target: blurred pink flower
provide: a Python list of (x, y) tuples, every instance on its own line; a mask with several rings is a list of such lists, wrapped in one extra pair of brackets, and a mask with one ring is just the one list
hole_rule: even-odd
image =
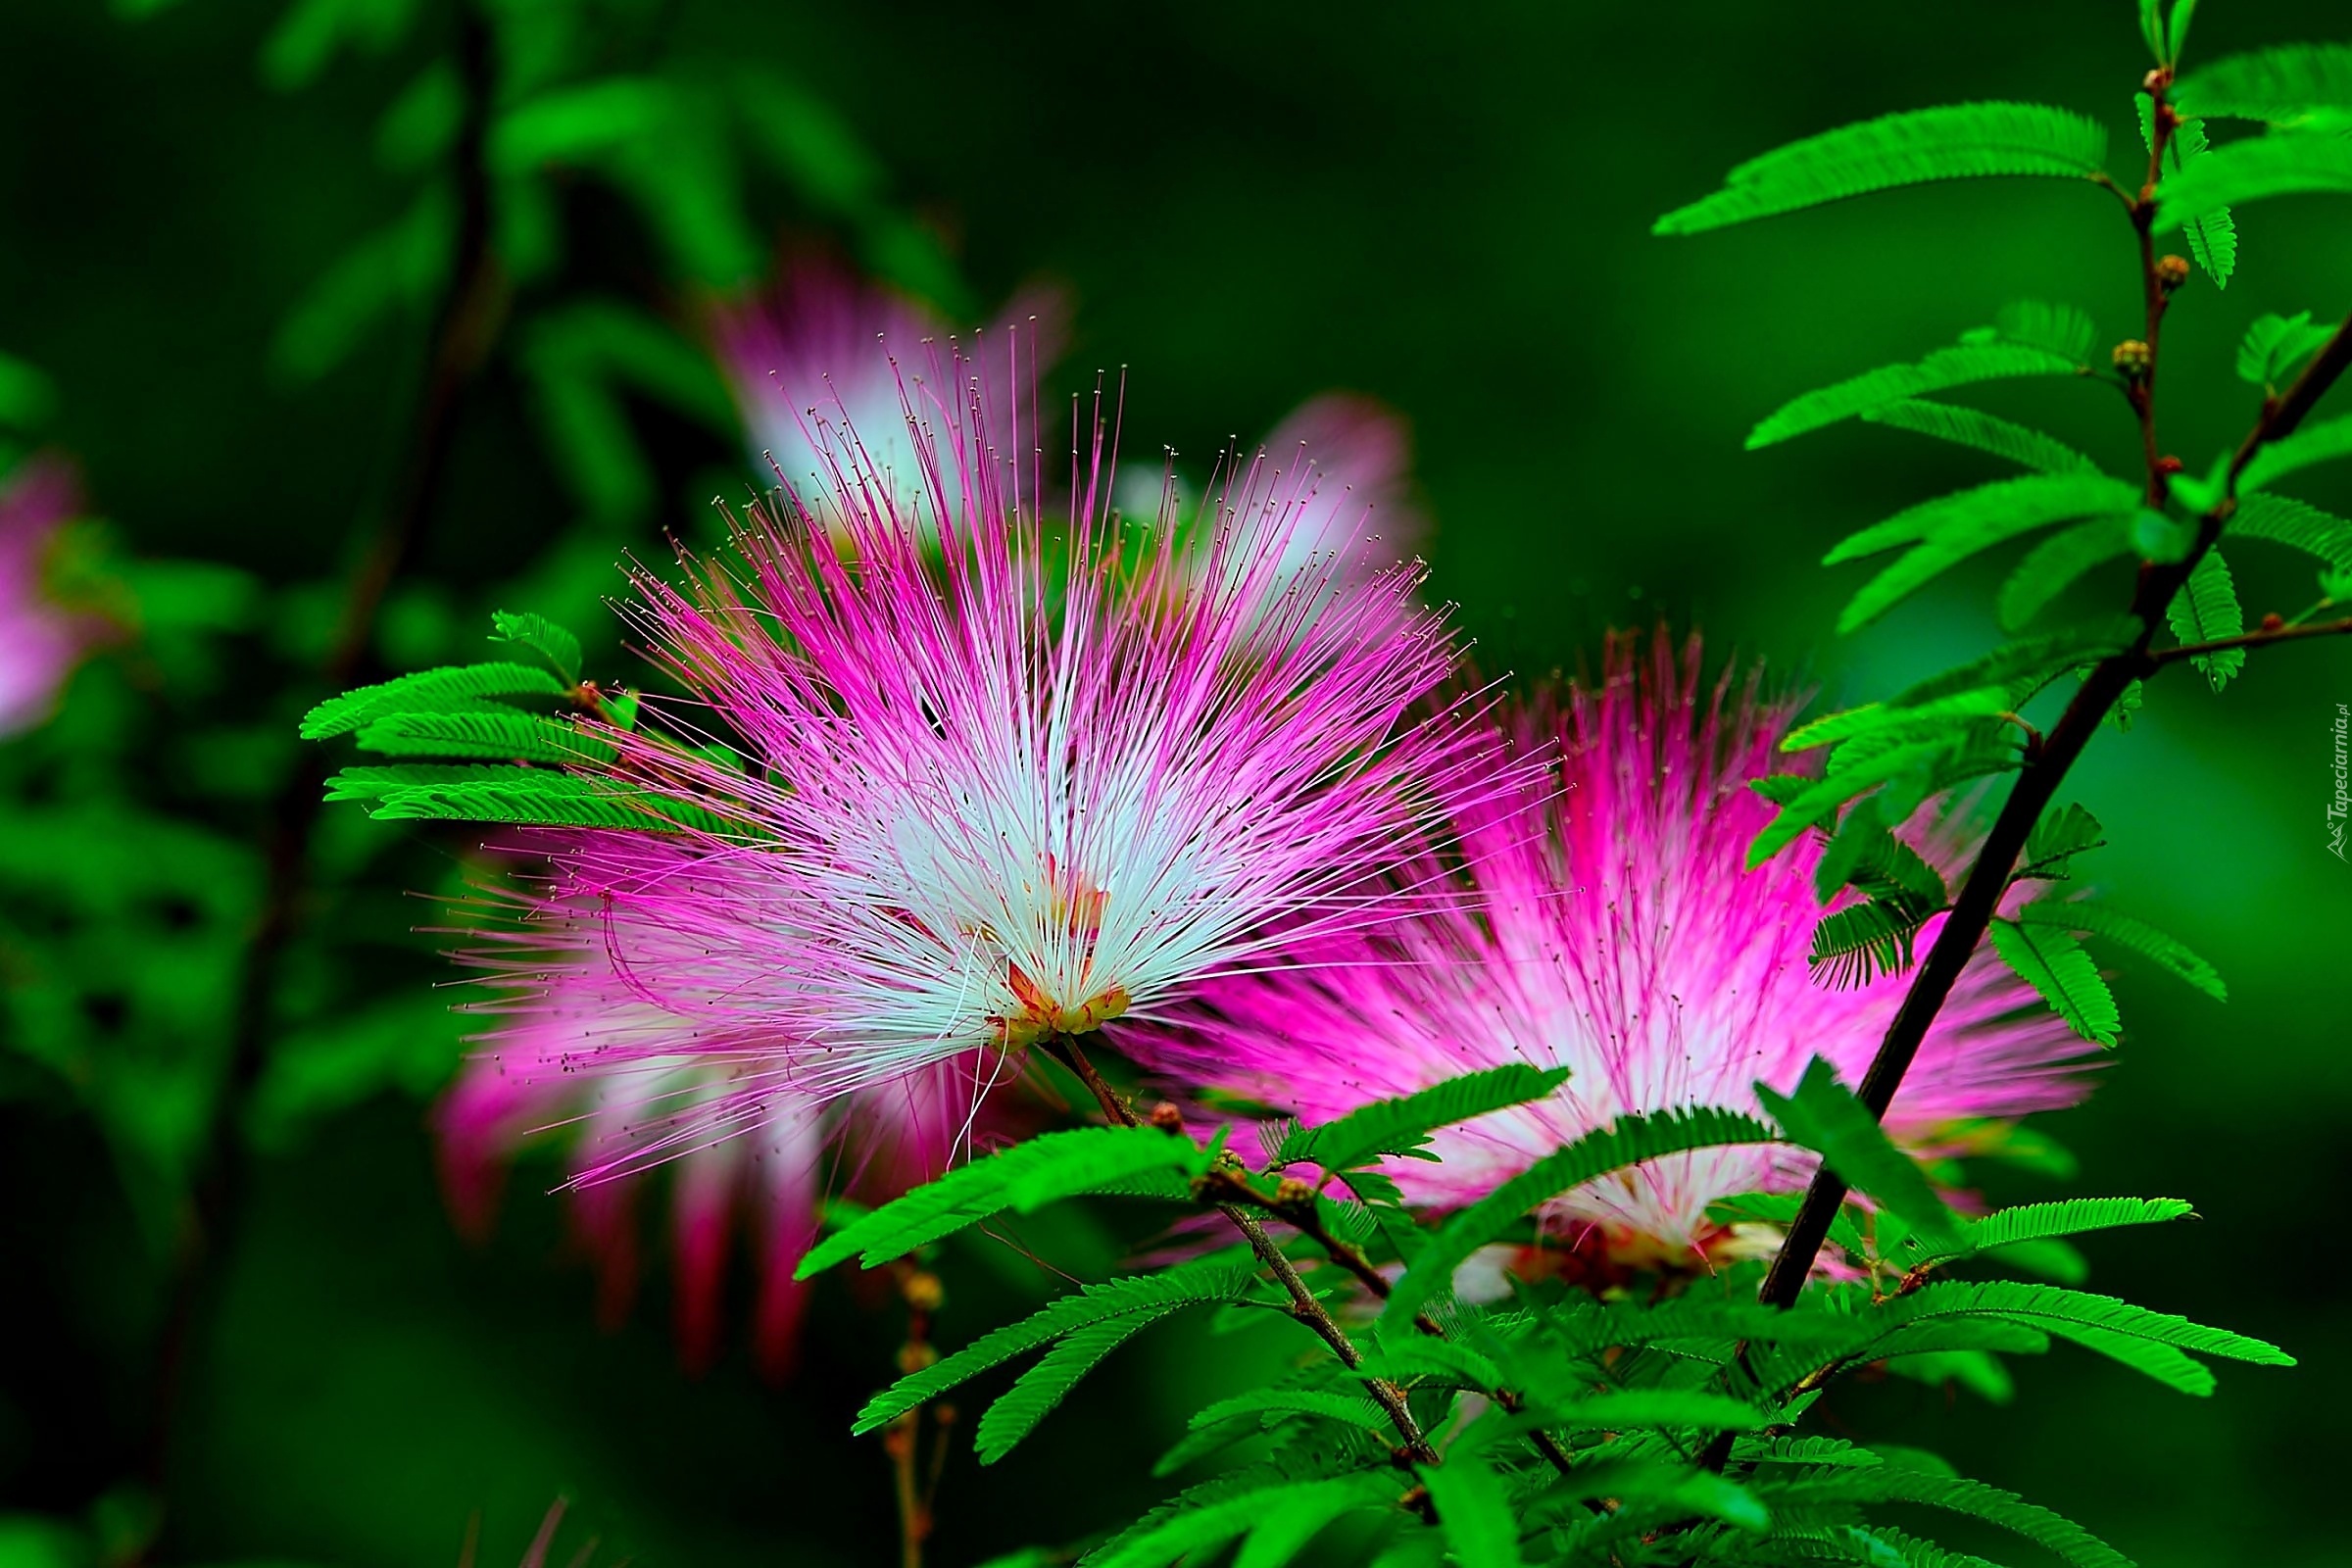
[[(949, 321), (926, 304), (885, 285), (859, 278), (819, 254), (788, 258), (777, 281), (766, 290), (720, 302), (710, 312), (710, 333), (761, 467), (798, 489), (857, 490), (867, 509), (913, 509), (921, 499), (926, 477), (909, 412), (922, 403), (907, 383), (940, 364), (931, 347), (956, 335)], [(968, 347), (952, 362), (970, 387), (933, 389), (952, 404), (974, 394), (996, 429), (1036, 428), (1032, 411), (1015, 406), (1060, 354), (1068, 329), (1068, 300), (1057, 290), (1038, 287), (1016, 296), (992, 318), (1003, 330), (969, 335)]]
[(45, 719), (69, 674), (106, 630), (101, 618), (66, 606), (54, 594), (49, 568), (62, 526), (79, 514), (80, 496), (73, 468), (61, 459), (36, 454), (0, 480), (0, 737), (29, 728)]
[[(1456, 810), (1453, 821), (1474, 898), (1376, 931), (1319, 937), (1302, 945), (1289, 967), (1213, 987), (1204, 1011), (1130, 1044), (1138, 1059), (1183, 1083), (1228, 1091), (1315, 1122), (1476, 1069), (1517, 1062), (1572, 1072), (1550, 1098), (1439, 1133), (1430, 1149), (1442, 1161), (1391, 1160), (1387, 1168), (1412, 1200), (1445, 1208), (1471, 1202), (1542, 1156), (1623, 1114), (1703, 1103), (1756, 1112), (1755, 1080), (1788, 1091), (1816, 1053), (1856, 1084), (1908, 986), (1908, 975), (1883, 976), (1854, 990), (1828, 990), (1807, 973), (1811, 935), (1824, 914), (1811, 886), (1822, 849), (1811, 839), (1747, 873), (1742, 857), (1773, 809), (1744, 786), (1770, 770), (1792, 706), (1759, 699), (1756, 678), (1702, 688), (1695, 637), (1679, 654), (1662, 634), (1643, 653), (1630, 640), (1611, 643), (1598, 688), (1519, 706), (1503, 724), (1520, 755), (1559, 749), (1559, 778)], [(1964, 1118), (2010, 1118), (2074, 1102), (2086, 1092), (2083, 1044), (1987, 952), (1966, 970), (1891, 1108), (1889, 1132), (1917, 1152), (1934, 1152)], [(1672, 1155), (1572, 1191), (1545, 1210), (1571, 1250), (1603, 1267), (1699, 1261), (1740, 1241), (1707, 1215), (1710, 1202), (1746, 1192), (1795, 1190), (1809, 1175), (1809, 1158), (1780, 1147), (1742, 1147)], [(1963, 848), (1926, 813), (1903, 836), (1948, 875)], [(1409, 883), (1446, 874), (1435, 858), (1405, 871)]]
[[(491, 944), (472, 953), (499, 996), (478, 1009), (501, 1018), (435, 1110), (445, 1193), (461, 1229), (480, 1240), (491, 1227), (506, 1167), (524, 1146), (553, 1136), (567, 1141), (574, 1228), (598, 1267), (601, 1316), (616, 1323), (633, 1299), (638, 1264), (636, 1197), (656, 1161), (670, 1160), (673, 1311), (683, 1361), (700, 1371), (719, 1353), (728, 1254), (739, 1231), (757, 1253), (756, 1354), (764, 1373), (782, 1377), (792, 1365), (805, 1289), (791, 1276), (819, 1230), (821, 1200), (835, 1194), (880, 1202), (942, 1173), (974, 1137), (980, 1100), (997, 1075), (994, 1057), (982, 1051), (932, 1063), (824, 1104), (802, 1091), (749, 1041), (732, 1054), (710, 1054), (695, 1039), (693, 1020), (655, 1002), (614, 960), (622, 950), (647, 957), (647, 945), (591, 898), (515, 880), (500, 896), (511, 917), (476, 933)], [(693, 853), (640, 838), (596, 847), (594, 834), (558, 851), (559, 866), (575, 858), (633, 861), (685, 896), (694, 885)]]

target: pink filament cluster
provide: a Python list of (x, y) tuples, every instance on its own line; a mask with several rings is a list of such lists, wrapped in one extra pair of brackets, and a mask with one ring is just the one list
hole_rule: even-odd
[[(1571, 1071), (1551, 1097), (1437, 1134), (1431, 1161), (1395, 1159), (1387, 1167), (1412, 1200), (1443, 1208), (1468, 1203), (1543, 1156), (1624, 1114), (1704, 1104), (1758, 1112), (1757, 1080), (1788, 1092), (1817, 1053), (1857, 1084), (1908, 986), (1908, 975), (1886, 975), (1852, 990), (1826, 989), (1807, 972), (1812, 932), (1824, 915), (1811, 886), (1821, 848), (1809, 840), (1748, 873), (1743, 856), (1774, 809), (1744, 786), (1773, 768), (1791, 707), (1759, 699), (1754, 682), (1701, 686), (1696, 639), (1677, 651), (1662, 634), (1642, 653), (1630, 641), (1612, 645), (1599, 685), (1519, 705), (1502, 725), (1522, 756), (1557, 750), (1557, 777), (1465, 806), (1453, 815), (1467, 897), (1377, 930), (1309, 938), (1281, 969), (1218, 984), (1198, 1012), (1139, 1043), (1136, 1054), (1175, 1082), (1237, 1093), (1314, 1123), (1481, 1068), (1515, 1063)], [(1987, 952), (1969, 964), (1886, 1118), (1895, 1139), (1924, 1153), (1944, 1146), (1956, 1123), (2058, 1107), (2083, 1096), (2086, 1046)], [(1648, 1162), (1563, 1195), (1545, 1213), (1571, 1247), (1620, 1263), (1694, 1263), (1740, 1240), (1707, 1214), (1710, 1202), (1742, 1193), (1794, 1191), (1810, 1174), (1811, 1156), (1783, 1145), (1696, 1151)], [(1908, 841), (1949, 875), (1962, 848), (1925, 822), (1905, 829)], [(1415, 886), (1446, 874), (1435, 857), (1405, 871)]]

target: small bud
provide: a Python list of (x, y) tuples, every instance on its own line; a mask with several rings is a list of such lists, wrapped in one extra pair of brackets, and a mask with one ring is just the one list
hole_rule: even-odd
[(902, 1375), (911, 1375), (926, 1369), (937, 1361), (939, 1352), (927, 1343), (909, 1342), (901, 1346), (897, 1358), (897, 1365)]
[(1277, 1203), (1284, 1206), (1300, 1206), (1310, 1204), (1315, 1195), (1315, 1189), (1311, 1184), (1298, 1177), (1284, 1176), (1277, 1185), (1276, 1195)]
[(2117, 344), (2111, 352), (2112, 366), (2130, 379), (2137, 379), (2146, 373), (2152, 362), (2152, 356), (2148, 345), (2140, 340), (2127, 339)]
[(2148, 71), (2143, 77), (2143, 90), (2152, 94), (2169, 84), (2170, 74), (2166, 68), (2159, 66)]
[(907, 1277), (902, 1289), (904, 1298), (907, 1304), (915, 1310), (928, 1313), (937, 1311), (944, 1302), (944, 1285), (937, 1275), (927, 1271), (916, 1271)]
[(2178, 289), (2186, 282), (2190, 274), (2190, 263), (2183, 257), (2169, 253), (2156, 261), (2154, 270), (2161, 287), (2168, 293)]
[(2180, 473), (2184, 469), (2184, 463), (2176, 456), (2167, 455), (2159, 458), (2156, 466), (2159, 472), (2168, 476)]
[(2283, 616), (2274, 612), (2264, 615), (2260, 623), (2260, 629), (2265, 632), (2276, 632), (2282, 629), (2286, 623)]
[(1150, 1125), (1164, 1132), (1179, 1132), (1183, 1130), (1183, 1117), (1180, 1109), (1173, 1102), (1161, 1101), (1151, 1111), (1149, 1118)]

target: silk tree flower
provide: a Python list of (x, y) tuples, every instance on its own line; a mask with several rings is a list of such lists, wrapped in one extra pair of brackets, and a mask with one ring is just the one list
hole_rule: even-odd
[[(926, 345), (948, 340), (953, 329), (945, 318), (919, 301), (885, 285), (859, 279), (829, 260), (814, 255), (790, 259), (771, 288), (718, 303), (710, 314), (710, 335), (762, 470), (770, 468), (794, 486), (851, 483), (867, 490), (869, 505), (885, 497), (909, 508), (919, 499), (926, 478), (902, 389), (904, 373), (932, 360)], [(1068, 301), (1054, 289), (1034, 289), (1018, 295), (992, 318), (1024, 344), (1034, 373), (1016, 385), (1012, 357), (974, 353), (965, 369), (983, 379), (988, 407), (1009, 410), (1019, 387), (1052, 366), (1067, 333)]]
[(758, 1068), (752, 1085), (677, 1128), (663, 1147), (692, 1149), (783, 1084), (814, 1104), (880, 1091), (938, 1064), (1159, 1015), (1208, 979), (1276, 962), (1290, 933), (1337, 933), (1386, 921), (1446, 893), (1390, 873), (1424, 821), (1505, 785), (1474, 696), (1428, 704), (1457, 666), (1444, 612), (1415, 603), (1418, 568), (1398, 565), (1335, 588), (1331, 564), (1284, 571), (1291, 529), (1312, 497), (1259, 465), (1232, 476), (1214, 502), (1237, 524), (1218, 529), (1205, 590), (1169, 593), (1182, 562), (1174, 530), (1112, 526), (1102, 419), (1083, 432), (1069, 514), (1050, 528), (1040, 519), (1037, 437), (986, 419), (987, 381), (953, 358), (906, 381), (921, 491), (908, 506), (861, 481), (829, 449), (825, 486), (736, 518), (732, 558), (686, 562), (683, 589), (640, 571), (635, 625), (696, 701), (668, 708), (670, 729), (728, 739), (722, 759), (648, 735), (612, 733), (614, 776), (679, 802), (687, 863), (660, 862), (618, 833), (562, 842), (552, 851), (567, 895), (597, 904), (613, 971), (676, 1028), (603, 1041), (573, 1065), (608, 1074), (679, 1058)]
[[(479, 1241), (491, 1230), (506, 1167), (530, 1143), (566, 1140), (573, 1228), (598, 1270), (600, 1316), (614, 1325), (633, 1300), (639, 1265), (638, 1197), (658, 1160), (670, 1159), (673, 1313), (683, 1362), (698, 1372), (714, 1361), (723, 1343), (722, 1306), (732, 1246), (740, 1233), (758, 1255), (753, 1348), (763, 1373), (781, 1379), (794, 1362), (806, 1288), (792, 1274), (818, 1233), (821, 1201), (834, 1193), (881, 1202), (941, 1174), (976, 1136), (979, 1102), (998, 1074), (988, 1053), (969, 1053), (822, 1104), (794, 1087), (761, 1053), (715, 1057), (698, 1049), (689, 1021), (648, 999), (614, 961), (615, 952), (647, 953), (632, 933), (609, 926), (596, 902), (517, 879), (501, 890), (472, 957), (497, 993), (477, 1009), (498, 1019), (434, 1112), (444, 1191), (461, 1230)], [(591, 833), (559, 859), (630, 860), (683, 888), (695, 874), (692, 855), (637, 839), (597, 846)]]
[(62, 603), (54, 590), (51, 567), (63, 526), (80, 512), (78, 488), (72, 468), (60, 459), (36, 455), (0, 479), (0, 737), (33, 727), (46, 717), (69, 674), (106, 630), (102, 619)]
[[(1759, 699), (1757, 677), (1701, 687), (1697, 639), (1677, 652), (1662, 635), (1642, 654), (1630, 641), (1611, 644), (1599, 687), (1520, 705), (1501, 724), (1520, 751), (1557, 744), (1561, 776), (1456, 811), (1452, 823), (1476, 897), (1378, 931), (1310, 939), (1287, 968), (1219, 985), (1200, 1013), (1133, 1045), (1137, 1058), (1181, 1084), (1226, 1091), (1315, 1122), (1473, 1070), (1517, 1062), (1571, 1072), (1552, 1096), (1436, 1135), (1436, 1162), (1393, 1159), (1387, 1167), (1410, 1200), (1443, 1209), (1470, 1203), (1540, 1157), (1622, 1116), (1700, 1103), (1760, 1114), (1754, 1082), (1789, 1092), (1816, 1052), (1858, 1084), (1910, 981), (1898, 973), (1847, 991), (1824, 988), (1807, 973), (1811, 937), (1823, 914), (1811, 886), (1821, 847), (1810, 841), (1743, 873), (1745, 848), (1773, 812), (1744, 783), (1769, 771), (1792, 705)], [(1918, 1154), (1950, 1151), (1960, 1126), (2071, 1104), (2085, 1093), (2084, 1045), (1992, 956), (1981, 952), (1962, 975), (1893, 1103), (1886, 1127)], [(1544, 1211), (1573, 1269), (1598, 1279), (1629, 1266), (1695, 1267), (1756, 1239), (1709, 1218), (1709, 1204), (1737, 1194), (1796, 1191), (1810, 1175), (1810, 1157), (1782, 1146), (1704, 1150), (1663, 1157), (1572, 1191)], [(1953, 829), (1924, 811), (1903, 837), (1949, 877), (1965, 850)], [(1408, 882), (1442, 874), (1435, 860), (1406, 868)]]

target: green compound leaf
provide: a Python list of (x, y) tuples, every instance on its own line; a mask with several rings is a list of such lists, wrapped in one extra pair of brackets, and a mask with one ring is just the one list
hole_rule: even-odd
[(1885, 367), (1794, 398), (1758, 424), (1745, 440), (1747, 450), (1755, 450), (1853, 417), (1860, 416), (1937, 391), (1989, 380), (2034, 376), (2071, 376), (2082, 373), (2083, 364), (2041, 347), (1987, 338), (1936, 350), (1917, 363)]
[(2031, 833), (2015, 878), (2064, 879), (2071, 875), (2071, 857), (2105, 845), (2101, 823), (2078, 804), (2070, 803), (2055, 810), (2045, 810)]
[(2334, 333), (2333, 322), (2313, 323), (2309, 310), (2289, 318), (2268, 313), (2257, 318), (2247, 329), (2236, 356), (2236, 371), (2240, 378), (2269, 392), (2285, 379), (2297, 365), (2324, 346)]
[[(2230, 573), (2218, 548), (2206, 552), (2168, 607), (2168, 623), (2181, 644), (2192, 644), (2235, 636), (2244, 631), (2243, 618)], [(2213, 654), (2193, 657), (2191, 662), (2205, 675), (2216, 694), (2242, 669), (2247, 655), (2243, 649), (2229, 649)]]
[(1945, 672), (1932, 676), (1897, 694), (1890, 702), (1898, 706), (1917, 705), (1951, 693), (1997, 685), (2009, 692), (2011, 710), (2021, 708), (2036, 693), (2070, 671), (2090, 665), (2130, 645), (2139, 630), (2136, 620), (2123, 616), (2106, 625), (2071, 628), (2019, 640)]
[(2131, 1560), (2080, 1526), (2053, 1511), (1984, 1483), (1901, 1464), (1883, 1462), (1875, 1466), (1806, 1467), (1783, 1478), (1767, 1465), (1750, 1484), (1769, 1504), (1782, 1507), (1859, 1502), (1909, 1502), (1943, 1508), (1986, 1521), (2040, 1544), (2077, 1568), (2132, 1568)]
[(2139, 496), (2132, 485), (2103, 475), (2067, 473), (2026, 476), (1987, 484), (1924, 503), (1844, 540), (1825, 558), (1825, 564), (1838, 564), (1915, 540), (1917, 545), (1859, 591), (1840, 615), (1838, 629), (1844, 634), (1859, 629), (1955, 564), (1996, 545), (2052, 524), (2092, 516), (2129, 516), (2139, 507)]
[(1807, 964), (1817, 983), (1839, 991), (1869, 985), (1881, 976), (1904, 971), (1912, 964), (1912, 937), (1930, 916), (1897, 903), (1868, 902), (1826, 914), (1814, 930)]
[(2062, 930), (2085, 932), (2114, 943), (2146, 957), (2195, 989), (2219, 1001), (2228, 1001), (2226, 984), (2213, 966), (2174, 938), (2145, 923), (2093, 903), (2045, 899), (2025, 906), (2017, 916), (2024, 923)]
[(396, 756), (464, 758), (561, 764), (611, 762), (618, 754), (612, 745), (564, 720), (517, 712), (477, 711), (398, 713), (370, 722), (356, 738), (361, 749)]
[(795, 1279), (807, 1279), (856, 1254), (868, 1269), (1012, 1208), (1025, 1213), (1061, 1198), (1117, 1187), (1147, 1173), (1171, 1171), (1187, 1178), (1206, 1172), (1210, 1155), (1186, 1138), (1152, 1127), (1086, 1127), (1042, 1135), (968, 1163), (853, 1221), (813, 1248), (796, 1268)]
[(1178, 1301), (1143, 1308), (1087, 1325), (1065, 1335), (984, 1412), (975, 1433), (974, 1449), (983, 1466), (999, 1461), (1035, 1428), (1089, 1372), (1133, 1335), (1191, 1302)]
[(1417, 1472), (1430, 1494), (1453, 1562), (1460, 1568), (1522, 1568), (1524, 1561), (1518, 1547), (1519, 1527), (1502, 1478), (1479, 1456), (1455, 1447), (1444, 1465), (1417, 1467)]
[(1376, 1433), (1394, 1436), (1387, 1414), (1368, 1396), (1313, 1388), (1274, 1388), (1253, 1390), (1219, 1400), (1193, 1415), (1187, 1424), (1190, 1431), (1200, 1432), (1243, 1417), (1258, 1417), (1266, 1427), (1293, 1416), (1318, 1417)]
[(400, 763), (362, 765), (341, 769), (326, 780), (324, 800), (373, 802), (401, 790), (463, 784), (499, 786), (531, 785), (546, 776), (540, 770), (518, 766), (487, 766), (470, 763)]
[(535, 612), (512, 612), (503, 611), (494, 611), (492, 641), (503, 641), (525, 647), (539, 655), (567, 687), (578, 684), (582, 663), (582, 645), (575, 634)]
[[(1147, 1323), (1186, 1306), (1230, 1301), (1244, 1298), (1255, 1283), (1254, 1263), (1224, 1257), (1195, 1260), (1160, 1273), (1130, 1275), (1092, 1286), (1055, 1301), (1019, 1322), (1002, 1327), (928, 1367), (901, 1379), (860, 1409), (853, 1429), (857, 1435), (871, 1431), (987, 1370), (1024, 1352), (1085, 1330), (1137, 1316)], [(1026, 1432), (1084, 1371), (1135, 1329), (1097, 1338), (1033, 1389), (1030, 1402), (1043, 1401), (1025, 1427), (1016, 1414), (1000, 1431)]]
[[(2228, 525), (2229, 536), (2262, 539), (2299, 550), (2320, 561), (2322, 590), (2330, 600), (2352, 596), (2352, 523), (2295, 499), (2276, 494), (2255, 494), (2242, 497)], [(2346, 422), (2347, 433), (2352, 435), (2352, 422)]]
[(1705, 1391), (1682, 1389), (1634, 1389), (1608, 1392), (1572, 1402), (1546, 1405), (1544, 1414), (1547, 1424), (1613, 1431), (1639, 1429), (1692, 1429), (1753, 1431), (1774, 1423), (1773, 1415), (1735, 1397)]
[(1967, 1223), (1961, 1245), (1940, 1247), (1919, 1244), (1923, 1262), (1970, 1256), (2025, 1243), (2073, 1236), (2108, 1229), (2168, 1222), (2193, 1215), (2193, 1206), (2182, 1200), (2107, 1198), (2069, 1200), (2009, 1207)]
[(1819, 1152), (1828, 1165), (1846, 1185), (1871, 1197), (1922, 1236), (1948, 1244), (1962, 1236), (1961, 1221), (1935, 1193), (1916, 1161), (1893, 1145), (1871, 1112), (1838, 1082), (1830, 1063), (1816, 1055), (1791, 1096), (1784, 1097), (1761, 1082), (1754, 1086), (1759, 1102), (1790, 1140)]
[[(2237, 241), (2233, 219), (2226, 206), (2191, 218), (2182, 224), (2184, 239), (2194, 260), (2215, 281), (2217, 288), (2226, 288), (2236, 263)], [(2176, 173), (2191, 160), (2211, 150), (2202, 121), (2191, 118), (2180, 121), (2167, 142), (2167, 167)], [(2135, 94), (2142, 146), (2153, 147), (2153, 99), (2147, 92)]]
[(1519, 1063), (1466, 1074), (1410, 1095), (1372, 1102), (1323, 1126), (1294, 1128), (1284, 1137), (1268, 1162), (1269, 1169), (1307, 1162), (1336, 1173), (1373, 1162), (1385, 1155), (1408, 1153), (1424, 1146), (1434, 1131), (1499, 1109), (1544, 1098), (1569, 1076), (1566, 1068), (1540, 1070)]
[(1692, 1149), (1778, 1141), (1772, 1129), (1752, 1117), (1712, 1107), (1693, 1107), (1650, 1116), (1623, 1115), (1613, 1128), (1589, 1135), (1547, 1156), (1450, 1218), (1420, 1252), (1394, 1289), (1380, 1319), (1387, 1332), (1408, 1331), (1414, 1316), (1429, 1299), (1450, 1289), (1454, 1271), (1475, 1252), (1503, 1233), (1533, 1208), (1566, 1191), (1648, 1159)]
[(1864, 735), (1906, 735), (1948, 727), (1955, 720), (1998, 715), (2009, 710), (2009, 697), (2004, 687), (1989, 686), (1935, 697), (1915, 705), (1872, 704), (1837, 712), (1805, 723), (1783, 739), (1780, 750), (1792, 753), (1843, 742)]
[(1755, 868), (1828, 817), (1844, 803), (1908, 774), (1929, 770), (1951, 755), (1952, 741), (1941, 737), (1926, 740), (1909, 740), (1837, 769), (1788, 796), (1772, 822), (1762, 829), (1748, 849), (1746, 869)]
[(388, 789), (368, 814), (375, 819), (598, 827), (656, 832), (695, 832), (741, 837), (750, 830), (695, 800), (639, 789), (618, 781), (534, 769), (516, 769), (514, 774), (491, 780), (423, 784)]
[(2172, 99), (2180, 110), (2203, 117), (2244, 119), (2290, 126), (2332, 116), (2352, 115), (2352, 43), (2301, 44), (2287, 44), (2224, 58), (2182, 77), (2173, 88)]
[(2347, 415), (2306, 425), (2281, 440), (2265, 445), (2246, 466), (2239, 482), (2241, 508), (2250, 495), (2278, 477), (2326, 461), (2352, 456), (2352, 415)]
[(2098, 473), (2094, 462), (2050, 435), (1977, 409), (1921, 399), (1906, 398), (1862, 412), (1859, 416), (1867, 421), (1886, 424), (1984, 452), (2040, 472)]
[(2169, 230), (2213, 210), (2275, 196), (2311, 193), (2352, 193), (2352, 137), (2309, 134), (2272, 134), (2232, 142), (2192, 161), (2158, 186), (2158, 230)]
[(2115, 1045), (2121, 1019), (2112, 996), (2088, 956), (2066, 932), (2041, 925), (2028, 927), (2003, 918), (1991, 922), (1990, 935), (1996, 953), (2013, 971), (2033, 986), (2079, 1036), (2106, 1047)]
[(1653, 233), (1692, 233), (1831, 202), (1872, 191), (1947, 179), (2000, 175), (2088, 177), (2101, 172), (2107, 149), (2104, 129), (2082, 116), (2052, 107), (2015, 102), (1981, 102), (1900, 113), (1853, 124), (1785, 146), (1736, 167), (1726, 177), (1725, 189), (1658, 219)]
[(2004, 632), (2015, 633), (2027, 625), (2054, 599), (2089, 571), (2109, 562), (2135, 554), (2133, 539), (2129, 519), (2113, 515), (2094, 517), (2065, 529), (2038, 544), (2021, 562), (2000, 589), (1996, 604), (1996, 616)]
[(416, 672), (375, 685), (360, 688), (316, 706), (302, 719), (300, 734), (306, 740), (320, 740), (358, 730), (375, 720), (397, 713), (484, 710), (489, 699), (524, 697), (559, 698), (565, 694), (568, 685), (538, 666), (507, 662), (444, 667)]
[(1254, 1484), (1223, 1478), (1188, 1492), (1082, 1559), (1083, 1568), (1168, 1568), (1177, 1562), (1196, 1563), (1227, 1543), (1308, 1509), (1327, 1510), (1331, 1519), (1357, 1508), (1392, 1506), (1404, 1490), (1393, 1475), (1371, 1472), (1314, 1479), (1254, 1479)]

